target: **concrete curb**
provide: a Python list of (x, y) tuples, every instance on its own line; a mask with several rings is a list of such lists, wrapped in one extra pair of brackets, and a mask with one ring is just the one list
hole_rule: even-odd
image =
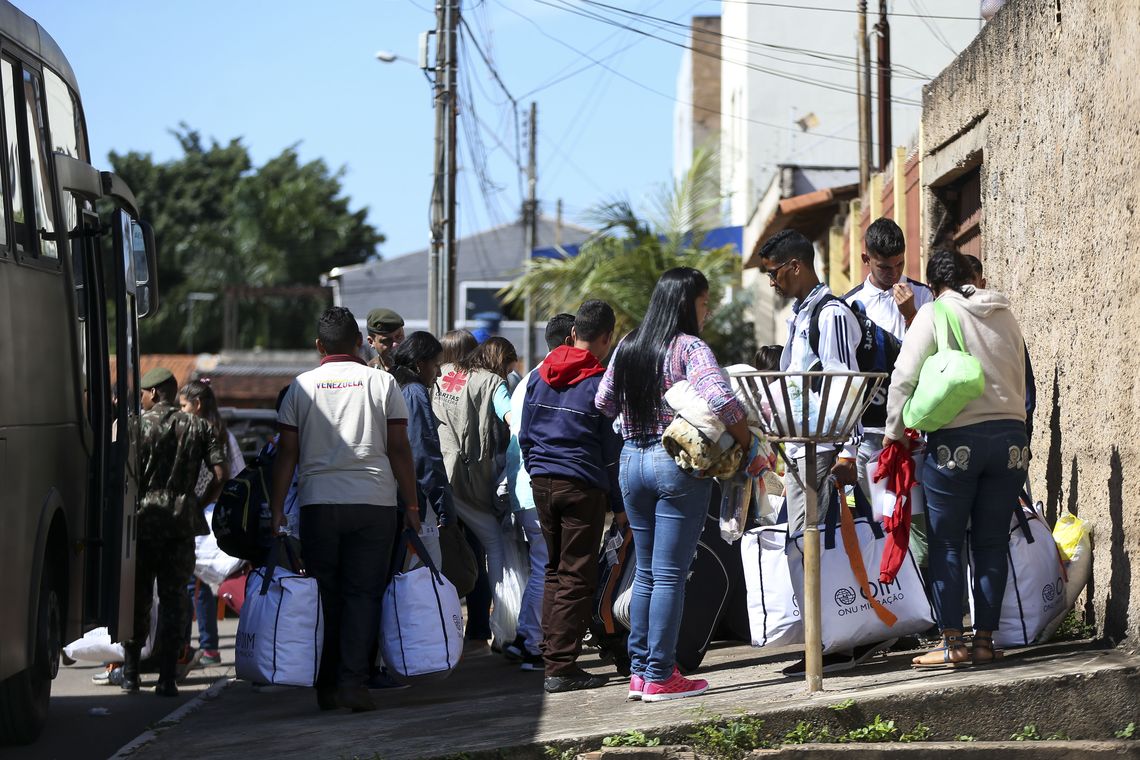
[(236, 679), (231, 676), (223, 676), (214, 682), (211, 686), (158, 721), (150, 728), (120, 748), (109, 760), (124, 760), (139, 749), (154, 740), (162, 730), (180, 722), (188, 716), (200, 709), (207, 703), (217, 698)]
[(862, 760), (877, 758), (911, 758), (959, 760), (989, 760), (1011, 754), (1019, 758), (1031, 758), (1035, 760), (1070, 760), (1074, 758), (1140, 758), (1140, 742), (1128, 741), (1066, 741), (992, 742), (937, 742), (870, 744), (808, 744), (782, 747), (778, 749), (755, 751), (746, 756), (749, 760), (842, 760), (854, 756)]

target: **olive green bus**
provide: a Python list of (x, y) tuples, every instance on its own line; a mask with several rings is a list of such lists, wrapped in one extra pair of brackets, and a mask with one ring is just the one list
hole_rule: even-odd
[(0, 299), (0, 605), (0, 743), (33, 742), (46, 722), (51, 684), (59, 666), (62, 645), (93, 626), (108, 625), (114, 637), (129, 626), (133, 604), (134, 524), (138, 462), (133, 442), (139, 413), (137, 320), (156, 311), (158, 300), (153, 232), (141, 221), (133, 194), (117, 176), (92, 168), (78, 84), (71, 66), (53, 39), (32, 19), (4, 0), (0, 4)]

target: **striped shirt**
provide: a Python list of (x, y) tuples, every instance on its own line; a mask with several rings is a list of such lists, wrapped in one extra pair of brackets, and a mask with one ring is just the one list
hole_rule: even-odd
[(614, 385), (614, 370), (617, 354), (609, 366), (599, 386), (595, 399), (595, 406), (609, 417), (615, 417), (622, 411), (621, 432), (623, 439), (648, 442), (659, 441), (676, 414), (664, 401), (664, 393), (680, 380), (687, 380), (699, 395), (708, 403), (711, 410), (727, 425), (732, 425), (745, 419), (745, 410), (733, 393), (728, 381), (722, 372), (711, 348), (697, 336), (681, 333), (673, 338), (665, 356), (663, 380), (655, 425), (651, 428), (635, 427), (628, 423), (627, 405), (620, 408)]

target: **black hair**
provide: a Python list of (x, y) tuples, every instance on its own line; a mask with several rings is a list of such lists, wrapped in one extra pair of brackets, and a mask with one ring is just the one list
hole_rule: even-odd
[(567, 313), (561, 313), (556, 315), (548, 321), (545, 331), (545, 340), (548, 348), (551, 352), (558, 347), (565, 344), (575, 323), (575, 315)]
[(976, 256), (969, 254), (962, 254), (969, 264), (976, 278), (983, 278), (983, 265), (981, 260)]
[(318, 321), (318, 338), (321, 342), (327, 354), (354, 354), (361, 336), (359, 327), (355, 318), (350, 310), (344, 307), (334, 307), (327, 308)]
[(615, 394), (628, 426), (639, 429), (652, 428), (656, 423), (663, 391), (664, 360), (669, 346), (678, 334), (698, 335), (699, 329), (695, 303), (698, 297), (708, 292), (709, 284), (703, 273), (693, 268), (679, 267), (667, 271), (660, 277), (653, 291), (646, 314), (640, 326), (626, 338), (614, 359), (614, 384)]
[(782, 355), (784, 348), (780, 345), (766, 345), (759, 348), (755, 354), (755, 365), (758, 370), (763, 371), (779, 371)]
[(228, 454), (228, 438), (225, 423), (220, 413), (215, 395), (208, 379), (203, 378), (190, 381), (180, 389), (179, 396), (188, 400), (199, 402), (199, 415), (207, 421), (216, 439), (222, 443)]
[(166, 403), (173, 404), (176, 402), (179, 390), (176, 379), (173, 376), (156, 385), (152, 389), (156, 394), (158, 400)]
[(416, 331), (404, 339), (391, 354), (392, 367), (388, 370), (394, 377), (401, 388), (411, 382), (422, 382), (418, 366), (420, 362), (441, 356), (443, 352), (443, 346), (433, 335), (424, 331)]
[(579, 340), (590, 342), (613, 332), (616, 322), (615, 314), (611, 306), (604, 301), (595, 299), (586, 301), (582, 304), (574, 318), (574, 331)]
[(287, 385), (280, 389), (275, 402), (275, 411), (280, 412), (285, 398), (291, 386)]
[(891, 258), (904, 254), (906, 243), (904, 234), (899, 225), (889, 218), (881, 217), (870, 224), (864, 236), (865, 249), (868, 254), (883, 258)]
[(443, 347), (443, 364), (457, 364), (478, 346), (478, 341), (472, 333), (463, 329), (456, 329), (445, 333), (440, 340)]
[(815, 251), (814, 247), (809, 239), (797, 230), (785, 229), (770, 237), (762, 246), (759, 253), (760, 258), (767, 259), (779, 264), (792, 260), (797, 260), (814, 267)]
[(970, 263), (964, 255), (956, 251), (943, 249), (936, 252), (928, 262), (926, 272), (927, 283), (936, 292), (949, 288), (967, 297), (969, 293), (965, 291), (965, 287), (972, 284), (974, 273)]

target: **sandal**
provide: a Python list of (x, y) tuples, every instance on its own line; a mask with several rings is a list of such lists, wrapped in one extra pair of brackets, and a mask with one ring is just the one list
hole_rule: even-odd
[[(994, 647), (992, 634), (985, 635), (976, 633), (972, 636), (971, 649), (971, 660), (973, 665), (978, 666), (983, 666), (990, 665), (1004, 657), (1004, 651)], [(978, 656), (982, 653), (988, 653), (981, 656)]]
[[(912, 667), (916, 669), (954, 669), (966, 667), (974, 664), (967, 655), (961, 659), (954, 659), (954, 652), (966, 652), (965, 638), (961, 634), (953, 635), (943, 634), (943, 646), (930, 650), (927, 654), (912, 659)], [(941, 658), (925, 659), (941, 652)]]

